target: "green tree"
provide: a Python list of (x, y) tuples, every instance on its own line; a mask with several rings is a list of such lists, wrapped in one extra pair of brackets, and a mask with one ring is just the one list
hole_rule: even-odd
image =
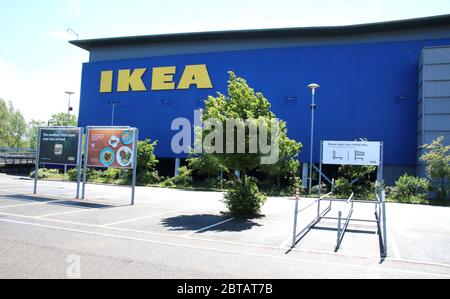
[(405, 174), (399, 178), (392, 192), (391, 197), (400, 202), (405, 203), (423, 203), (427, 198), (430, 185), (429, 181), (425, 178), (419, 178)]
[(49, 121), (49, 126), (61, 127), (68, 126), (76, 126), (78, 125), (78, 121), (76, 116), (74, 115), (62, 112), (60, 113), (54, 114), (52, 115), (50, 120)]
[(375, 191), (375, 184), (373, 181), (373, 176), (376, 170), (376, 166), (364, 166), (344, 165), (339, 168), (339, 177), (336, 181), (335, 188), (335, 193), (344, 196), (348, 196), (354, 191), (356, 198), (363, 198), (369, 195)]
[(280, 134), (279, 149), (280, 147), (280, 157), (277, 163), (273, 164), (261, 165), (260, 171), (268, 175), (277, 179), (278, 186), (280, 186), (280, 179), (282, 175), (284, 178), (289, 180), (295, 179), (300, 166), (298, 159), (300, 153), (303, 146), (302, 144), (291, 139), (287, 135), (287, 129), (285, 121), (281, 121), (280, 124), (282, 134)]
[(22, 114), (19, 110), (16, 110), (11, 102), (9, 102), (9, 108), (8, 106), (9, 113), (8, 132), (11, 138), (10, 139), (9, 146), (18, 148), (23, 147), (26, 145), (27, 124)]
[[(226, 123), (227, 119), (244, 120), (252, 124), (257, 125), (264, 124), (268, 129), (268, 140), (271, 140), (271, 136), (272, 122), (275, 118), (275, 114), (270, 110), (271, 105), (262, 93), (254, 91), (247, 83), (245, 79), (237, 77), (233, 72), (229, 72), (230, 76), (228, 83), (228, 96), (218, 93), (216, 97), (209, 96), (205, 103), (206, 109), (203, 111), (202, 118), (204, 122), (213, 119), (220, 120), (222, 128), (226, 129)], [(244, 177), (248, 171), (259, 168), (261, 164), (261, 158), (265, 156), (259, 147), (256, 153), (249, 153), (250, 135), (245, 133), (245, 153), (241, 154), (231, 153), (227, 153), (225, 143), (223, 146), (222, 153), (216, 153), (212, 154), (222, 165), (231, 170), (239, 170)], [(291, 152), (300, 151), (301, 145), (291, 140), (287, 136), (287, 131), (285, 123), (281, 121), (279, 131), (280, 148), (286, 146), (284, 152), (296, 156)], [(236, 149), (238, 145), (238, 139), (234, 130), (232, 138)], [(203, 130), (203, 140), (214, 130)], [(225, 140), (227, 136), (225, 131), (223, 135)], [(294, 149), (288, 146), (295, 144)]]
[(137, 168), (136, 171), (137, 175), (137, 179), (141, 184), (146, 184), (154, 182), (157, 178), (157, 174), (155, 168), (158, 162), (154, 153), (155, 148), (158, 142), (158, 141), (151, 142), (148, 138), (147, 140), (139, 141), (138, 144)]
[(422, 146), (427, 152), (420, 157), (420, 160), (427, 164), (427, 173), (430, 179), (436, 181), (440, 181), (440, 191), (442, 196), (445, 197), (448, 190), (445, 187), (445, 180), (450, 179), (450, 145), (446, 146), (444, 144), (444, 137), (440, 136), (430, 144)]
[(207, 175), (208, 177), (218, 175), (222, 171), (226, 172), (229, 170), (225, 166), (221, 164), (219, 160), (215, 157), (211, 155), (197, 155), (199, 156), (194, 155), (187, 160), (189, 168), (193, 170), (197, 171), (198, 174), (203, 175)]
[[(205, 110), (203, 111), (202, 118), (204, 122), (212, 119), (216, 119), (221, 122), (222, 128), (225, 128), (227, 119), (238, 119), (256, 122), (261, 121), (270, 126), (270, 122), (275, 116), (270, 110), (270, 104), (266, 98), (260, 93), (255, 93), (253, 89), (248, 86), (246, 81), (242, 78), (236, 77), (234, 73), (230, 71), (230, 78), (228, 82), (228, 96), (218, 93), (216, 97), (209, 96), (205, 104)], [(239, 170), (244, 177), (249, 170), (257, 168), (260, 164), (262, 154), (259, 150), (257, 153), (248, 154), (249, 144), (249, 137), (246, 133), (245, 140), (245, 144), (246, 154), (226, 153), (225, 143), (221, 149), (221, 153), (214, 153), (213, 156), (217, 157), (221, 164), (231, 170)], [(203, 141), (213, 130), (205, 130), (203, 132)], [(224, 133), (224, 139), (226, 139), (226, 134)]]
[(31, 120), (28, 124), (26, 139), (27, 139), (27, 146), (34, 149), (35, 148), (37, 147), (37, 141), (38, 135), (37, 137), (39, 127), (43, 127), (47, 124), (43, 121), (35, 120)]
[[(250, 145), (254, 140), (254, 136), (250, 136), (249, 129), (251, 127), (264, 125), (268, 130), (267, 138), (273, 145), (276, 137), (271, 135), (273, 122), (275, 115), (270, 109), (271, 105), (262, 93), (254, 91), (243, 78), (237, 77), (233, 72), (229, 72), (228, 95), (218, 93), (216, 97), (209, 96), (205, 104), (205, 109), (201, 117), (205, 123), (212, 119), (219, 121), (214, 126), (203, 128), (202, 137), (205, 151), (217, 160), (219, 164), (231, 170), (239, 170), (242, 176), (234, 182), (226, 197), (226, 203), (232, 214), (252, 216), (259, 212), (266, 198), (265, 194), (260, 193), (255, 179), (247, 177), (248, 172), (261, 167), (261, 159), (267, 156), (260, 147), (254, 152), (250, 154)], [(283, 156), (280, 159), (296, 157), (302, 146), (288, 138), (285, 124), (282, 121), (278, 131), (280, 144), (278, 148)], [(229, 139), (234, 140), (235, 153), (228, 153), (226, 144), (221, 145), (216, 138), (210, 145), (219, 151), (213, 152), (205, 141), (216, 128), (220, 126), (223, 130), (223, 140)], [(239, 140), (236, 129), (230, 132), (226, 131), (227, 123), (229, 119), (246, 121), (247, 126), (243, 144), (238, 144)], [(283, 167), (289, 167), (290, 161), (283, 161), (269, 169), (276, 169), (281, 172)], [(245, 153), (237, 153), (236, 148), (241, 145), (245, 148)], [(226, 136), (231, 132), (232, 136)]]
[(0, 98), (0, 146), (8, 146), (9, 144), (9, 139), (10, 137), (8, 133), (9, 121), (9, 114), (8, 107), (6, 103), (3, 99)]

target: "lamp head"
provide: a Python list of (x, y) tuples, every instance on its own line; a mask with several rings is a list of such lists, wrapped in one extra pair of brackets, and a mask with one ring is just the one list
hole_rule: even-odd
[(307, 86), (307, 87), (313, 90), (320, 88), (320, 86), (318, 84), (314, 83), (311, 84)]

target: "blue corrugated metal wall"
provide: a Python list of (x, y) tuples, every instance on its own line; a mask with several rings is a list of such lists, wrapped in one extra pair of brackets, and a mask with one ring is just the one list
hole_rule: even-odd
[[(361, 137), (385, 142), (385, 165), (412, 166), (416, 165), (417, 147), (417, 125), (418, 69), (420, 53), (425, 46), (430, 46), (450, 44), (449, 40), (436, 40), (338, 45), (241, 51), (203, 54), (159, 57), (114, 61), (87, 63), (83, 67), (80, 115), (80, 126), (95, 125), (109, 125), (111, 121), (111, 109), (107, 101), (121, 101), (116, 110), (115, 125), (136, 125), (140, 130), (141, 137), (159, 140), (156, 154), (160, 157), (177, 157), (171, 150), (171, 138), (176, 133), (170, 130), (172, 120), (181, 116), (193, 120), (194, 109), (201, 107), (198, 101), (218, 92), (226, 92), (227, 72), (231, 70), (248, 80), (249, 85), (261, 92), (270, 100), (273, 110), (278, 117), (287, 121), (290, 137), (302, 142), (305, 146), (301, 155), (302, 161), (309, 158), (310, 92), (305, 85), (315, 81), (322, 86), (317, 94), (318, 108), (316, 122), (315, 140), (323, 139), (352, 140)], [(149, 90), (151, 85), (151, 67), (176, 66), (178, 71), (174, 81), (179, 82), (184, 66), (193, 64), (207, 64), (214, 88), (201, 90), (194, 87), (189, 90), (99, 93), (100, 72), (106, 70), (149, 68), (142, 78)], [(316, 161), (319, 157), (319, 141), (315, 145)]]

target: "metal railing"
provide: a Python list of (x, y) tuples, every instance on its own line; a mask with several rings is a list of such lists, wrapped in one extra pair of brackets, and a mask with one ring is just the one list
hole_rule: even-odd
[(0, 147), (0, 166), (11, 165), (35, 164), (35, 150), (28, 148), (16, 148), (4, 147)]
[[(337, 238), (336, 249), (337, 250), (339, 249), (348, 226), (352, 216), (354, 207), (354, 203), (353, 198), (354, 198), (354, 194), (353, 192), (347, 201), (346, 206), (343, 210), (342, 210), (338, 212)], [(342, 227), (343, 216), (347, 211), (348, 209), (348, 213), (343, 226)]]
[(379, 234), (380, 238), (380, 242), (382, 245), (383, 253), (386, 257), (387, 255), (387, 225), (386, 221), (387, 217), (386, 212), (386, 196), (385, 191), (381, 191), (379, 196), (378, 192), (376, 195), (378, 202), (376, 206), (375, 216), (377, 221)]
[[(300, 209), (299, 208), (299, 201), (298, 194), (295, 202), (294, 223), (292, 246), (293, 247), (317, 224), (323, 219), (326, 220), (337, 220), (337, 238), (335, 250), (338, 251), (341, 246), (344, 237), (350, 222), (350, 221), (367, 222), (372, 222), (377, 224), (379, 234), (380, 242), (384, 256), (387, 256), (386, 209), (385, 192), (381, 189), (380, 194), (376, 193), (377, 201), (355, 200), (355, 195), (354, 193), (347, 199), (320, 198)], [(375, 204), (375, 220), (363, 219), (358, 219), (352, 218), (354, 210), (354, 203), (363, 204)], [(298, 220), (304, 218), (300, 215), (305, 211), (317, 205), (318, 212), (314, 219), (300, 229), (298, 229)], [(338, 217), (328, 217), (326, 216), (331, 210), (333, 202), (346, 204), (344, 208), (338, 212)], [(320, 207), (322, 201), (329, 202), (329, 206), (322, 212)]]
[[(292, 243), (292, 247), (295, 247), (296, 243), (300, 240), (327, 214), (331, 211), (332, 202), (330, 200), (330, 204), (322, 213), (320, 210), (320, 200), (315, 200), (315, 201), (299, 210), (299, 199), (297, 196), (295, 204), (294, 221), (293, 236)], [(312, 220), (306, 225), (298, 232), (298, 222), (300, 217), (300, 213), (306, 211), (317, 204), (318, 211), (316, 217)]]

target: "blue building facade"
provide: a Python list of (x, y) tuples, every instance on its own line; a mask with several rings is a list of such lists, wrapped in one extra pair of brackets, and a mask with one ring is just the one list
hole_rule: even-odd
[[(114, 125), (131, 125), (140, 129), (141, 139), (150, 138), (159, 142), (156, 151), (157, 157), (176, 158), (186, 157), (172, 153), (171, 140), (176, 132), (171, 130), (172, 120), (181, 117), (194, 121), (194, 111), (203, 107), (205, 98), (218, 92), (226, 93), (228, 72), (233, 71), (239, 76), (245, 78), (250, 86), (259, 91), (269, 100), (276, 115), (287, 122), (290, 137), (305, 144), (300, 158), (303, 162), (309, 159), (310, 116), (311, 91), (305, 86), (313, 82), (321, 84), (316, 96), (317, 106), (315, 129), (314, 160), (318, 163), (320, 154), (320, 140), (352, 140), (360, 138), (384, 142), (384, 162), (394, 177), (404, 172), (414, 172), (418, 161), (418, 112), (420, 59), (423, 48), (450, 46), (450, 24), (448, 16), (437, 18), (335, 28), (286, 29), (214, 33), (174, 35), (80, 41), (73, 43), (92, 52), (90, 62), (83, 64), (79, 126), (111, 125), (111, 101), (120, 102), (115, 110)], [(210, 85), (195, 84), (196, 77), (189, 74), (183, 78), (187, 66), (200, 66)], [(179, 88), (186, 79), (192, 79), (188, 88)], [(154, 69), (165, 68), (165, 78)], [(162, 91), (157, 85), (158, 81), (165, 86)]]

